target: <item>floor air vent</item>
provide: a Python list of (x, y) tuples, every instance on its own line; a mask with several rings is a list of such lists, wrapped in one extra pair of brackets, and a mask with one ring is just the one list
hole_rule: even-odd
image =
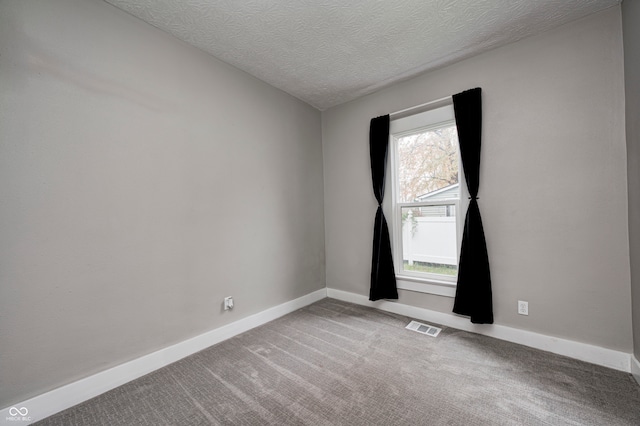
[(441, 329), (430, 325), (421, 323), (416, 321), (411, 321), (405, 328), (416, 332), (435, 337), (440, 333)]

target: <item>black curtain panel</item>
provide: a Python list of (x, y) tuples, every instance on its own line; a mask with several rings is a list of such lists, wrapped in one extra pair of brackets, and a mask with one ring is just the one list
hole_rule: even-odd
[(398, 299), (388, 226), (382, 208), (385, 186), (385, 173), (388, 150), (390, 116), (386, 115), (371, 120), (370, 127), (370, 150), (371, 168), (374, 194), (378, 204), (375, 220), (373, 242), (373, 248), (371, 274), (370, 301), (384, 299)]
[(481, 88), (475, 88), (452, 96), (458, 134), (461, 157), (470, 199), (470, 203), (466, 215), (459, 264), (457, 286), (453, 312), (462, 315), (469, 316), (472, 323), (485, 324), (493, 323), (492, 293), (489, 263), (484, 232), (478, 202), (479, 177), (481, 145), (482, 112), (481, 103)]

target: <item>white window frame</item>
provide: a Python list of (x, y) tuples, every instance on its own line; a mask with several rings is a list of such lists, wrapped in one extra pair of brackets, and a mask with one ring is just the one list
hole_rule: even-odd
[(402, 249), (402, 207), (417, 207), (437, 205), (454, 205), (456, 210), (456, 256), (458, 260), (460, 251), (465, 217), (468, 206), (468, 194), (459, 149), (458, 150), (459, 174), (459, 199), (428, 201), (417, 203), (398, 203), (398, 170), (397, 166), (398, 150), (398, 139), (404, 136), (455, 124), (453, 105), (450, 104), (390, 121), (389, 149), (389, 174), (387, 172), (386, 187), (391, 189), (391, 195), (384, 200), (383, 207), (386, 216), (391, 218), (391, 223), (390, 229), (397, 284), (397, 288), (408, 290), (445, 296), (454, 297), (456, 288), (457, 276), (451, 276), (411, 271), (404, 271)]

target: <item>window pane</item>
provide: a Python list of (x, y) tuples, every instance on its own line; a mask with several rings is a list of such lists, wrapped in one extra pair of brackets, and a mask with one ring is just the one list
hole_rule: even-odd
[[(434, 200), (435, 195), (441, 198), (458, 198), (457, 186), (458, 180), (458, 143), (456, 126), (451, 125), (402, 137), (397, 139), (398, 159), (398, 202), (408, 202)], [(454, 190), (455, 194), (449, 193)]]
[(402, 208), (402, 239), (403, 267), (404, 271), (424, 272), (454, 276), (457, 274), (456, 219), (455, 205), (445, 204), (425, 207)]

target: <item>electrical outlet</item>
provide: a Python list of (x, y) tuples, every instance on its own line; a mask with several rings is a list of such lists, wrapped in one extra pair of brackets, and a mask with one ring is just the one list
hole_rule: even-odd
[(232, 309), (234, 305), (233, 298), (231, 297), (225, 297), (224, 302), (224, 310), (228, 310)]
[(528, 302), (526, 301), (518, 301), (518, 314), (523, 315), (528, 315)]

